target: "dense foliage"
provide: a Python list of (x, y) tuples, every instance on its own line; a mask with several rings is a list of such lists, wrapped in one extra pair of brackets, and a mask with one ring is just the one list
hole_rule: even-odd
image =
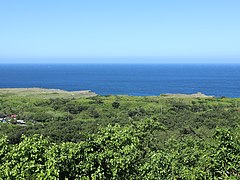
[(185, 98), (153, 97), (105, 96), (100, 96), (85, 98), (51, 98), (25, 97), (6, 95), (0, 95), (0, 117), (11, 114), (16, 114), (18, 119), (22, 119), (28, 123), (23, 126), (6, 123), (0, 123), (0, 179), (240, 179), (240, 100), (228, 98)]

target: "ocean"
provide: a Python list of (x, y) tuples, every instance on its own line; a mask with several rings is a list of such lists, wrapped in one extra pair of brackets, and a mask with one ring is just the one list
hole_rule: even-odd
[(180, 93), (189, 94), (201, 92), (207, 95), (213, 95), (219, 97), (223, 96), (230, 97), (240, 97), (240, 65), (212, 64), (156, 64), (57, 64), (0, 64), (0, 88), (29, 88), (33, 87), (59, 89), (72, 91), (83, 90), (90, 90), (100, 95), (122, 95), (145, 96), (158, 95), (168, 93)]

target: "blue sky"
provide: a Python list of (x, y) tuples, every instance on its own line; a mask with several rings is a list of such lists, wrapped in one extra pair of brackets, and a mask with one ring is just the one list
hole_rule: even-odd
[(0, 0), (0, 63), (58, 63), (65, 63), (69, 62), (78, 63), (147, 63), (151, 62), (156, 63), (240, 63), (240, 0), (203, 0), (199, 1), (187, 0), (92, 0), (20, 0)]

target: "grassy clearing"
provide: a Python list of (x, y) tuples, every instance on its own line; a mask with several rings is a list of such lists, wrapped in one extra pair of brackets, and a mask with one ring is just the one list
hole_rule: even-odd
[(52, 89), (34, 88), (1, 88), (0, 91), (0, 96), (14, 96), (29, 97), (33, 97), (33, 96), (41, 98), (46, 98), (44, 99), (51, 98), (72, 98), (85, 97), (89, 97), (96, 96), (97, 94), (89, 90), (73, 91), (67, 91), (56, 89)]

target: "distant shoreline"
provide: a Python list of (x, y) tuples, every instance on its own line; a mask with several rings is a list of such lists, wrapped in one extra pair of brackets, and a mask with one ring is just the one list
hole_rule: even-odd
[(35, 87), (33, 88), (0, 88), (0, 94), (16, 94), (22, 96), (42, 96), (46, 96), (59, 97), (57, 96), (64, 97), (89, 97), (98, 95), (90, 90), (71, 91), (67, 91), (59, 89), (55, 89), (39, 88)]
[[(0, 94), (16, 94), (25, 96), (32, 95), (60, 95), (65, 96), (63, 95), (70, 96), (74, 96), (72, 97), (81, 96), (88, 96), (86, 97), (93, 96), (97, 96), (98, 94), (89, 90), (70, 91), (58, 89), (42, 88), (32, 87), (34, 88), (0, 88)], [(167, 98), (213, 98), (216, 96), (212, 96), (206, 95), (200, 92), (196, 92), (198, 93), (190, 94), (172, 94), (170, 93), (157, 95), (159, 96)], [(120, 95), (127, 96), (131, 96), (129, 95), (120, 94), (115, 96), (122, 96)], [(148, 95), (151, 96), (158, 96), (156, 95)]]

